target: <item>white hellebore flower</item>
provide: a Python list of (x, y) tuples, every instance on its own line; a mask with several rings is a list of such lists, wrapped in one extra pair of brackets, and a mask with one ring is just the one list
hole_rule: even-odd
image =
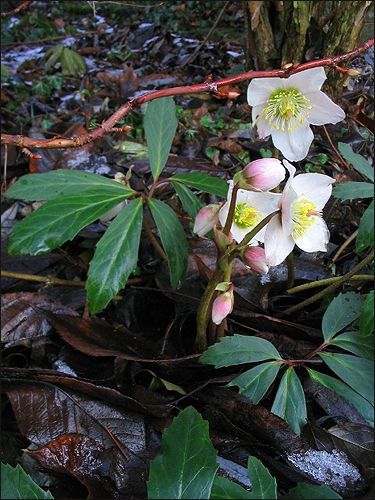
[(264, 138), (271, 135), (274, 144), (289, 161), (299, 161), (306, 157), (314, 137), (310, 125), (323, 125), (329, 123), (335, 124), (344, 119), (345, 112), (320, 90), (327, 77), (322, 66), (303, 71), (286, 78), (269, 78), (253, 79), (248, 86), (247, 96), (248, 102), (252, 107), (252, 121), (257, 125), (259, 137)]
[[(230, 231), (233, 237), (238, 243), (260, 222), (268, 215), (274, 211), (278, 210), (281, 194), (266, 192), (257, 192), (240, 189), (237, 191), (236, 206), (233, 219), (233, 223)], [(233, 181), (228, 181), (229, 185), (227, 201), (219, 212), (219, 220), (221, 225), (224, 226), (227, 218), (233, 187)], [(264, 242), (265, 228), (262, 228), (252, 240), (253, 244), (255, 241)]]
[(326, 251), (330, 234), (326, 224), (322, 217), (322, 210), (331, 195), (334, 179), (326, 175), (315, 173), (301, 174), (294, 177), (296, 170), (291, 164), (284, 160), (284, 164), (290, 175), (282, 194), (281, 201), (281, 213), (272, 218), (267, 227), (264, 239), (266, 261), (269, 266), (279, 265), (289, 254), (293, 249), (295, 244), (302, 250), (306, 252)]

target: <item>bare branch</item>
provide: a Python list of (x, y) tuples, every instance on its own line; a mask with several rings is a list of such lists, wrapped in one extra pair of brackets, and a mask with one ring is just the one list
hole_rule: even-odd
[(20, 148), (55, 149), (77, 148), (98, 140), (107, 134), (112, 132), (118, 122), (127, 115), (128, 115), (133, 108), (147, 102), (164, 97), (190, 94), (209, 93), (214, 96), (218, 93), (220, 88), (236, 84), (243, 81), (256, 78), (275, 77), (286, 78), (294, 74), (316, 67), (332, 67), (334, 70), (337, 64), (355, 57), (364, 52), (374, 45), (374, 39), (370, 39), (359, 47), (347, 53), (341, 55), (329, 57), (300, 64), (288, 64), (282, 69), (258, 71), (250, 71), (215, 81), (208, 79), (203, 83), (152, 91), (139, 97), (132, 99), (123, 105), (117, 110), (105, 121), (98, 128), (87, 134), (73, 138), (56, 137), (51, 139), (37, 139), (20, 135), (1, 134), (1, 144), (7, 144), (16, 146)]

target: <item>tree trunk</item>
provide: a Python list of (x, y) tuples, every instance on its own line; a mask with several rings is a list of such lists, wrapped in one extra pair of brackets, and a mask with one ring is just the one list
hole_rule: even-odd
[(275, 68), (290, 62), (302, 62), (312, 59), (345, 52), (352, 50), (359, 44), (361, 32), (364, 25), (366, 15), (371, 6), (372, 2), (368, 1), (321, 0), (317, 1), (271, 0), (257, 1), (247, 0), (248, 11), (251, 19), (249, 25), (250, 33), (249, 39), (253, 39), (256, 53), (253, 57), (254, 65), (258, 69), (266, 69)]

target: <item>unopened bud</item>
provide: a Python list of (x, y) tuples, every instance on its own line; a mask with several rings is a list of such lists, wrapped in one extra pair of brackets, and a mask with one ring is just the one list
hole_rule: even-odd
[(272, 189), (279, 185), (281, 181), (283, 181), (285, 177), (285, 168), (279, 160), (274, 158), (264, 158), (253, 161), (246, 166), (241, 173), (242, 180), (241, 185), (244, 189), (252, 189), (262, 191), (267, 191)]
[(259, 246), (250, 246), (244, 251), (242, 256), (244, 263), (254, 270), (262, 274), (268, 274), (269, 267), (266, 262), (265, 249)]
[(201, 209), (198, 213), (195, 220), (193, 231), (195, 233), (199, 236), (203, 236), (213, 229), (215, 225), (219, 222), (218, 215), (221, 205), (219, 204), (209, 204)]
[(232, 283), (229, 282), (227, 291), (217, 296), (213, 303), (212, 310), (212, 320), (214, 324), (220, 325), (225, 318), (232, 312), (234, 303), (234, 299), (233, 290), (234, 288)]

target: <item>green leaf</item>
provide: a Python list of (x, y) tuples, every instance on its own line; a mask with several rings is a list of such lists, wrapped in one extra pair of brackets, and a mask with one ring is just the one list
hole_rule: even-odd
[(78, 77), (79, 76), (86, 72), (86, 65), (84, 60), (80, 54), (66, 47), (64, 47), (61, 53), (60, 58), (61, 65), (62, 69), (62, 75), (70, 75)]
[(372, 361), (367, 359), (345, 354), (321, 352), (319, 355), (329, 368), (346, 383), (371, 403), (374, 404), (374, 366)]
[(155, 181), (159, 176), (166, 164), (174, 136), (177, 128), (176, 109), (174, 101), (172, 97), (166, 97), (154, 100), (148, 103), (144, 119), (144, 127), (148, 149), (151, 169)]
[(285, 499), (308, 500), (315, 499), (313, 500), (338, 499), (342, 499), (342, 497), (329, 487), (323, 484), (321, 485), (317, 485), (305, 483), (298, 483), (297, 486), (289, 490), (287, 494), (282, 498)]
[(208, 429), (208, 424), (193, 407), (187, 407), (177, 416), (163, 434), (160, 453), (151, 461), (148, 485), (148, 499), (206, 499), (210, 498), (211, 489), (218, 466), (216, 460), (217, 453), (210, 440)]
[(354, 152), (352, 148), (349, 144), (338, 142), (338, 148), (341, 154), (344, 158), (347, 161), (360, 173), (372, 181), (374, 181), (374, 170), (369, 162), (361, 155)]
[(213, 500), (231, 500), (235, 499), (242, 500), (251, 500), (253, 497), (250, 492), (246, 490), (242, 487), (236, 483), (230, 480), (220, 476), (216, 476), (213, 485), (210, 498)]
[(1, 500), (23, 500), (25, 499), (30, 500), (35, 499), (39, 500), (49, 499), (53, 499), (53, 497), (49, 491), (45, 491), (37, 484), (33, 480), (23, 469), (18, 463), (16, 467), (13, 467), (8, 464), (1, 463)]
[(187, 266), (188, 250), (188, 246), (183, 229), (175, 214), (171, 208), (163, 202), (152, 198), (149, 202), (149, 206), (159, 232), (162, 245), (168, 258), (168, 264), (170, 272), (170, 278), (172, 289), (178, 288), (185, 274)]
[(365, 337), (370, 336), (374, 330), (374, 290), (370, 291), (365, 300), (362, 309), (360, 319), (360, 336)]
[(307, 370), (311, 378), (320, 384), (334, 392), (354, 406), (358, 411), (367, 421), (374, 428), (374, 407), (365, 399), (343, 382), (330, 376), (310, 369)]
[(352, 332), (346, 332), (337, 336), (331, 341), (330, 345), (334, 345), (346, 350), (360, 357), (363, 357), (369, 359), (374, 359), (374, 349), (373, 338), (365, 338), (360, 335), (356, 330)]
[(104, 188), (99, 191), (87, 191), (77, 194), (62, 196), (48, 202), (16, 225), (11, 234), (8, 250), (9, 254), (28, 254), (37, 255), (48, 252), (53, 249), (74, 238), (80, 230), (96, 220), (129, 196), (127, 192)]
[(181, 174), (174, 175), (171, 179), (188, 185), (197, 189), (204, 192), (216, 195), (222, 198), (226, 198), (228, 190), (228, 184), (223, 180), (217, 177), (207, 174), (203, 172), (193, 172), (189, 173)]
[(367, 248), (374, 246), (374, 201), (372, 201), (368, 208), (364, 212), (360, 220), (358, 235), (356, 241), (356, 251), (361, 252)]
[(104, 189), (112, 189), (114, 193), (123, 193), (126, 198), (135, 192), (122, 184), (97, 174), (88, 173), (77, 171), (59, 169), (58, 170), (40, 174), (29, 174), (22, 177), (11, 187), (7, 191), (4, 195), (8, 198), (20, 199), (28, 201), (48, 201), (63, 195), (68, 195), (78, 193), (89, 190), (92, 191)]
[(303, 427), (306, 423), (307, 416), (305, 396), (301, 383), (293, 367), (289, 367), (282, 378), (271, 409), (271, 412), (285, 420), (290, 426), (296, 434), (300, 435)]
[(281, 356), (272, 343), (264, 339), (258, 337), (238, 335), (223, 337), (219, 342), (208, 348), (200, 358), (200, 363), (211, 364), (218, 368), (234, 365), (262, 361), (269, 359), (280, 359)]
[(97, 245), (95, 254), (90, 264), (87, 282), (86, 285), (89, 309), (92, 314), (99, 312), (105, 308), (110, 301), (126, 283), (129, 276), (136, 266), (138, 257), (138, 253), (142, 226), (142, 200), (139, 198), (132, 201), (126, 206), (122, 210), (112, 222), (106, 232)]
[(353, 292), (341, 293), (332, 300), (324, 314), (322, 322), (322, 328), (324, 339), (326, 341), (351, 323), (360, 316), (363, 300), (360, 294)]
[(281, 366), (282, 366), (280, 362), (271, 362), (263, 363), (243, 373), (231, 381), (227, 386), (238, 386), (241, 394), (249, 398), (254, 404), (258, 404), (259, 402), (264, 396), (276, 377)]
[(248, 474), (251, 481), (252, 488), (251, 493), (251, 498), (255, 500), (262, 499), (277, 499), (276, 479), (270, 474), (267, 468), (263, 465), (261, 461), (254, 457), (249, 456), (248, 461)]
[(183, 208), (190, 216), (194, 221), (196, 216), (200, 209), (204, 206), (197, 196), (192, 193), (190, 189), (184, 185), (174, 181), (171, 182), (181, 202)]
[(342, 200), (349, 200), (363, 198), (372, 198), (374, 195), (374, 185), (370, 183), (364, 182), (347, 182), (342, 184), (337, 185), (333, 190), (333, 195), (338, 198)]

